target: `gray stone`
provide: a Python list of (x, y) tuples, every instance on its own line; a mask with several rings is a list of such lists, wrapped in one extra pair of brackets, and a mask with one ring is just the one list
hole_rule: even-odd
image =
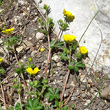
[(55, 62), (59, 62), (57, 61), (61, 58), (57, 55), (55, 55), (52, 57), (52, 61), (53, 59)]
[(62, 65), (61, 61), (60, 63), (59, 61), (57, 64), (58, 67), (61, 67)]
[(101, 92), (101, 97), (106, 99), (109, 100), (110, 100), (110, 86), (106, 88), (104, 88)]
[(84, 98), (88, 95), (85, 93), (83, 93), (82, 96)]
[(91, 101), (90, 100), (86, 100), (86, 103), (83, 105), (88, 105)]
[(78, 98), (73, 96), (71, 98), (72, 101), (76, 101)]
[(36, 49), (35, 51), (32, 51), (31, 56), (34, 57), (37, 53)]
[[(25, 40), (23, 42), (25, 42), (23, 43), (23, 47), (24, 47), (24, 49), (28, 49), (33, 46), (33, 45), (31, 41)], [(26, 43), (24, 44), (24, 43)], [(26, 45), (25, 45), (26, 44)]]
[(80, 81), (83, 82), (87, 82), (87, 77), (86, 79), (85, 75), (81, 75), (80, 77)]
[[(105, 72), (110, 72), (110, 51), (110, 30), (109, 32), (110, 26), (110, 8), (109, 3), (110, 5), (110, 0), (72, 0), (61, 0), (60, 3), (61, 4), (58, 4), (59, 0), (53, 0), (55, 1), (49, 0), (45, 0), (38, 4), (40, 5), (38, 6), (43, 7), (44, 4), (48, 4), (51, 8), (51, 12), (49, 15), (49, 17), (53, 18), (53, 20), (55, 24), (55, 31), (58, 35), (59, 30), (59, 26), (57, 22), (60, 19), (64, 19), (63, 12), (64, 7), (65, 9), (65, 10), (69, 11), (76, 16), (73, 22), (71, 23), (69, 28), (68, 31), (63, 32), (63, 34), (72, 34), (76, 36), (77, 38), (75, 39), (79, 40), (91, 20), (97, 11), (99, 10), (99, 12), (95, 18), (92, 22), (86, 33), (80, 43), (80, 46), (86, 46), (88, 50), (88, 55), (91, 61), (92, 62), (93, 62), (100, 44), (101, 42), (101, 38), (103, 35), (103, 40), (97, 59), (93, 68), (96, 70), (100, 70), (100, 68), (105, 67)], [(35, 0), (36, 4), (37, 3), (41, 0)], [(108, 65), (109, 69), (106, 68)], [(90, 66), (88, 65), (87, 65), (88, 67)], [(102, 32), (102, 36), (101, 34)]]
[(78, 89), (77, 92), (73, 93), (73, 96), (76, 96), (80, 95), (80, 91)]

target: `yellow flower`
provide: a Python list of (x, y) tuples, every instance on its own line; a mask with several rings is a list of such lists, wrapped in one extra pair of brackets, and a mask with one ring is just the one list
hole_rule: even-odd
[(14, 29), (15, 28), (10, 28), (12, 29), (6, 29), (2, 31), (3, 33), (8, 34), (12, 33)]
[(0, 58), (0, 62), (2, 62), (3, 58)]
[(82, 46), (80, 47), (79, 47), (81, 54), (86, 54), (88, 51), (89, 50), (85, 48), (87, 47)]
[(72, 13), (68, 11), (67, 12), (64, 8), (63, 13), (67, 21), (74, 21), (72, 20), (76, 17), (73, 15), (72, 14)]
[(46, 48), (41, 48), (40, 50), (42, 53), (45, 49)]
[(36, 67), (35, 69), (34, 67), (34, 70), (30, 67), (29, 66), (26, 70), (28, 73), (34, 75), (38, 73), (39, 71), (40, 70)]
[(64, 41), (68, 42), (72, 42), (76, 37), (77, 36), (71, 35), (66, 34), (62, 36), (64, 40)]

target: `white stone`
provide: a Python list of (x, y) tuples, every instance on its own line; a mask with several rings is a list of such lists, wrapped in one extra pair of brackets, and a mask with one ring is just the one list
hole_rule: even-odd
[(86, 79), (85, 75), (81, 75), (80, 77), (80, 81), (83, 82), (87, 82), (87, 77)]
[(110, 100), (110, 86), (108, 87), (103, 89), (101, 93), (101, 97), (105, 98), (106, 99)]
[(52, 58), (52, 60), (56, 61), (57, 63), (59, 59), (59, 56), (58, 55), (54, 55)]
[(92, 83), (92, 80), (90, 79), (88, 79), (88, 83)]
[(36, 49), (35, 51), (32, 51), (31, 56), (34, 57), (37, 53)]
[[(85, 30), (91, 20), (95, 14), (98, 10), (100, 11), (96, 17), (92, 22), (90, 26), (84, 36), (81, 42), (80, 41), (80, 46), (86, 46), (88, 50), (88, 55), (91, 61), (93, 62), (100, 44), (101, 42), (101, 34), (102, 32), (103, 40), (102, 45), (98, 54), (97, 60), (95, 63), (94, 68), (95, 70), (99, 69), (99, 66), (103, 67), (107, 66), (110, 67), (110, 46), (110, 8), (110, 0), (61, 0), (59, 4), (59, 0), (42, 0), (42, 3), (39, 3), (39, 7), (43, 7), (44, 4), (48, 4), (51, 8), (51, 12), (49, 15), (49, 17), (53, 18), (53, 20), (55, 24), (55, 31), (58, 35), (59, 29), (59, 27), (57, 22), (59, 19), (63, 19), (63, 9), (67, 10), (71, 12), (75, 15), (75, 19), (71, 24), (70, 22), (69, 30), (64, 32), (63, 34), (72, 34), (78, 37), (76, 38), (78, 41)], [(38, 5), (38, 2), (41, 0), (35, 0), (35, 1)], [(110, 70), (110, 69), (108, 70), (109, 72)]]
[(44, 34), (39, 32), (37, 32), (36, 37), (37, 40), (39, 40), (43, 38), (44, 36)]
[(91, 101), (90, 100), (86, 100), (86, 103), (83, 105), (88, 105)]
[(23, 49), (23, 46), (20, 46), (16, 48), (16, 50), (19, 54)]
[[(34, 45), (31, 43), (31, 41), (25, 40), (23, 42), (25, 42), (23, 43), (23, 46), (25, 49), (28, 49)], [(26, 43), (24, 44), (24, 43)], [(25, 45), (25, 44), (27, 44)]]

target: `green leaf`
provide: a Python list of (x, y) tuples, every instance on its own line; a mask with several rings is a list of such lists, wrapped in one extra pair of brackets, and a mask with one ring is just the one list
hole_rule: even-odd
[(55, 104), (58, 108), (59, 106), (59, 101), (55, 101)]
[(57, 100), (58, 98), (59, 100), (60, 96), (59, 94), (55, 94), (54, 96)]
[(49, 110), (49, 106), (47, 105), (46, 104), (45, 110)]
[(32, 102), (32, 106), (35, 107), (37, 104), (38, 106), (39, 100), (40, 99), (35, 98), (34, 98)]
[(28, 106), (30, 106), (32, 108), (33, 107), (32, 100), (30, 99), (27, 100)]
[(27, 105), (25, 108), (27, 110), (32, 110), (30, 106)]
[(50, 93), (45, 93), (44, 97), (46, 98), (49, 97)]
[[(7, 110), (14, 110), (14, 107), (11, 107)], [(0, 109), (1, 110), (2, 110), (1, 106)]]
[(76, 65), (74, 68), (76, 72), (79, 70), (79, 69)]
[(82, 64), (81, 60), (80, 62), (76, 62), (75, 65), (75, 66), (84, 68), (85, 66), (85, 64)]
[(82, 58), (82, 54), (80, 52), (76, 54), (77, 59), (81, 59)]
[(64, 42), (65, 41), (57, 42), (53, 45), (53, 44), (55, 41), (54, 39), (52, 42), (51, 40), (50, 47), (51, 48), (55, 47), (59, 48), (63, 48)]
[(69, 68), (70, 70), (75, 68), (73, 67), (75, 66), (68, 66), (68, 70)]
[(48, 91), (52, 94), (54, 94), (54, 92), (53, 88), (48, 88)]
[(53, 39), (50, 43), (50, 47), (52, 47), (54, 42), (56, 41), (54, 40)]
[(54, 95), (50, 94), (49, 97), (49, 101), (52, 101), (54, 99)]
[(48, 35), (48, 31), (46, 31), (40, 28), (38, 28), (38, 31), (43, 33), (47, 35)]
[(56, 95), (59, 91), (59, 88), (55, 88), (55, 93)]
[(74, 110), (75, 107), (75, 104), (71, 104), (71, 106)]
[(69, 60), (68, 56), (67, 56), (64, 54), (60, 53), (59, 56), (60, 54), (61, 59), (65, 60)]
[(36, 106), (34, 110), (42, 110), (43, 108), (43, 106), (39, 105), (37, 107)]
[(20, 103), (17, 103), (15, 107), (15, 110), (21, 110), (21, 108)]

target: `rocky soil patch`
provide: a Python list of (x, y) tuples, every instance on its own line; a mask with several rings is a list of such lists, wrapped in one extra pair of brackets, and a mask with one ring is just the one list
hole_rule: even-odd
[[(48, 45), (47, 36), (44, 34), (37, 31), (37, 28), (39, 28), (39, 23), (37, 19), (40, 17), (42, 17), (38, 9), (39, 8), (35, 6), (35, 2), (32, 0), (17, 0), (13, 2), (13, 4), (0, 15), (0, 26), (3, 27), (5, 23), (5, 27), (6, 29), (14, 26), (15, 30), (13, 34), (14, 35), (19, 35), (24, 36), (20, 38), (25, 42), (26, 46), (22, 43), (16, 48), (19, 61), (20, 61), (25, 64), (26, 60), (31, 57), (33, 60), (33, 62), (40, 70), (39, 74), (35, 78), (38, 79), (45, 76), (45, 70), (47, 61), (48, 49)], [(71, 91), (73, 87), (74, 84), (76, 86), (75, 87), (69, 101), (67, 105), (71, 108), (71, 104), (75, 104), (75, 110), (83, 110), (85, 107), (85, 110), (110, 110), (110, 101), (109, 103), (110, 97), (110, 89), (109, 85), (110, 83), (110, 79), (103, 72), (94, 72), (93, 68), (91, 68), (92, 63), (89, 58), (87, 58), (83, 61), (86, 63), (86, 69), (82, 70), (81, 69), (77, 75), (78, 76), (75, 76), (74, 72), (71, 72), (66, 88), (65, 95), (64, 93), (64, 98), (67, 99), (71, 93)], [(17, 77), (14, 71), (13, 65), (17, 68), (17, 64), (14, 55), (10, 54), (8, 56), (8, 60), (7, 58), (2, 48), (0, 50), (0, 57), (4, 57), (6, 61), (6, 65), (4, 65), (4, 66), (6, 70), (6, 74), (0, 76), (1, 81), (5, 95), (6, 103), (8, 107), (11, 105), (15, 105), (16, 102), (17, 104), (18, 98), (17, 94), (16, 92), (12, 90), (11, 86), (13, 85), (13, 80), (16, 76)], [(60, 93), (62, 92), (67, 72), (67, 67), (66, 63), (61, 61), (59, 54), (60, 51), (56, 52), (55, 49), (52, 53), (51, 58), (51, 62), (49, 63), (48, 74), (48, 82), (51, 87), (60, 89)], [(2, 97), (1, 86), (0, 89), (0, 102), (2, 106), (2, 110), (4, 110), (4, 105), (2, 100), (1, 100), (3, 96)], [(10, 0), (2, 6), (1, 6), (0, 10), (4, 8), (6, 6), (12, 1)], [(52, 32), (50, 36), (52, 38), (50, 39), (55, 39), (56, 35)], [(26, 96), (22, 96), (22, 99), (25, 104), (26, 101)], [(41, 47), (46, 49), (42, 53), (40, 50)], [(11, 97), (12, 102), (10, 105), (9, 101), (9, 97)], [(1, 36), (0, 40), (1, 40), (4, 36)], [(77, 81), (76, 78), (74, 77), (77, 77)], [(89, 105), (88, 107), (86, 106)]]

